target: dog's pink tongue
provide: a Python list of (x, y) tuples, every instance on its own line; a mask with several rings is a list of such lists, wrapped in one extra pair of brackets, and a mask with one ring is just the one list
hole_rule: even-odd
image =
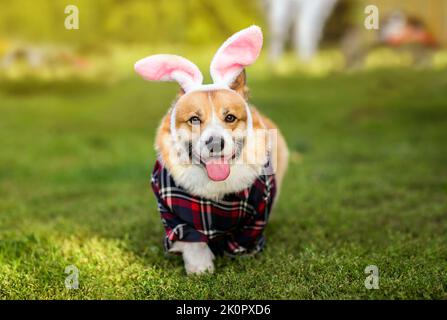
[(230, 165), (223, 160), (221, 159), (210, 159), (205, 163), (207, 173), (209, 178), (214, 181), (222, 181), (226, 179), (229, 176), (230, 172)]

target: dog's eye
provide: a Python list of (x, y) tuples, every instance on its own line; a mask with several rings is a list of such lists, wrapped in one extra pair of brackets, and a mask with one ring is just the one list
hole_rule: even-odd
[(198, 116), (194, 116), (192, 117), (187, 121), (191, 124), (194, 125), (199, 125), (201, 122), (200, 118)]
[(225, 117), (225, 122), (230, 123), (234, 122), (236, 119), (237, 118), (233, 115), (230, 114)]

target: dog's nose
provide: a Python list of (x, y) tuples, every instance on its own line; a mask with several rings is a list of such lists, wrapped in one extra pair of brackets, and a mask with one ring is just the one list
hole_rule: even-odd
[(206, 142), (205, 143), (209, 151), (214, 153), (216, 152), (220, 152), (224, 149), (225, 145), (224, 139), (222, 137), (216, 136), (210, 136)]

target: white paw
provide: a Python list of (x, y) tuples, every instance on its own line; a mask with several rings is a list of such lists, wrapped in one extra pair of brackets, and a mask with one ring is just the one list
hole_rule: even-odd
[(178, 246), (182, 253), (186, 271), (188, 275), (198, 274), (202, 274), (207, 272), (212, 273), (214, 272), (214, 255), (206, 243), (202, 242), (195, 243), (181, 242), (181, 245)]
[(198, 275), (206, 273), (213, 273), (214, 271), (214, 265), (212, 259), (206, 258), (207, 259), (202, 259), (199, 261), (194, 261), (186, 262), (189, 260), (185, 259), (185, 269), (187, 274), (190, 275)]

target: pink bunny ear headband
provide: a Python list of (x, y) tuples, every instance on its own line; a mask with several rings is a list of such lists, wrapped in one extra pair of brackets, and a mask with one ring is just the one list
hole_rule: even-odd
[[(257, 26), (253, 25), (236, 33), (226, 40), (218, 50), (212, 60), (210, 67), (210, 73), (214, 84), (203, 84), (203, 75), (195, 64), (187, 59), (177, 55), (161, 54), (153, 55), (142, 59), (136, 62), (135, 67), (136, 72), (141, 75), (144, 79), (152, 81), (177, 81), (186, 94), (195, 91), (205, 91), (219, 89), (223, 89), (232, 90), (230, 86), (245, 67), (254, 63), (258, 57), (262, 48), (263, 38), (261, 29)], [(247, 122), (247, 133), (250, 134), (253, 126), (251, 112), (246, 102)], [(171, 134), (175, 140), (175, 105), (171, 112), (171, 118), (170, 122)]]

